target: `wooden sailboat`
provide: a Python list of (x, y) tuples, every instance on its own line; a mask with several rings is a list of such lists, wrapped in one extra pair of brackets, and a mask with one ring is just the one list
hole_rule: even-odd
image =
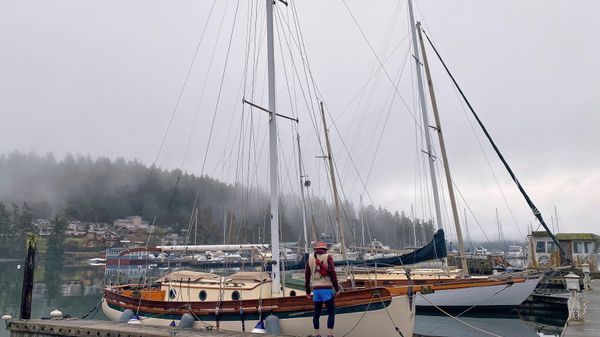
[[(312, 324), (313, 302), (299, 292), (286, 292), (286, 287), (282, 288), (279, 239), (279, 206), (277, 124), (274, 57), (273, 14), (274, 1), (266, 0), (268, 78), (269, 102), (268, 108), (259, 108), (269, 113), (270, 183), (271, 205), (271, 273), (239, 273), (224, 279), (212, 274), (174, 274), (166, 276), (153, 286), (139, 285), (111, 286), (105, 288), (102, 309), (111, 320), (126, 321), (133, 317), (136, 323), (155, 325), (177, 325), (198, 328), (212, 328), (236, 331), (248, 331), (268, 316), (278, 322), (280, 333), (286, 335), (307, 335), (313, 332)], [(378, 336), (412, 336), (414, 327), (415, 307), (411, 288), (393, 294), (383, 286), (366, 289), (345, 291), (336, 298), (336, 332), (341, 335), (358, 337), (370, 335), (376, 330)]]

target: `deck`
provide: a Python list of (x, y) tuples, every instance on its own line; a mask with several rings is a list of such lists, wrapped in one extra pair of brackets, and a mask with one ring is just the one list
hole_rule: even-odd
[(587, 301), (586, 308), (584, 315), (584, 321), (577, 322), (577, 321), (568, 322), (565, 327), (561, 337), (595, 337), (600, 336), (600, 279), (596, 279), (592, 281), (592, 286), (593, 290), (584, 292), (584, 299)]
[[(118, 323), (107, 321), (73, 319), (55, 320), (46, 320), (34, 319), (32, 320), (15, 320), (10, 322), (8, 328), (11, 333), (11, 337), (51, 337), (55, 336), (78, 337), (239, 337), (256, 336), (256, 334), (237, 332), (232, 332), (191, 329), (186, 330), (164, 327), (149, 326)], [(261, 334), (261, 336), (275, 336), (268, 334)]]

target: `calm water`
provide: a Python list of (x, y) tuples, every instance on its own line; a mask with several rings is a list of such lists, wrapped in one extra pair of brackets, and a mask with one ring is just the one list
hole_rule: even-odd
[[(63, 266), (50, 264), (40, 266), (36, 269), (32, 311), (32, 318), (48, 317), (50, 311), (57, 309), (74, 317), (81, 317), (89, 312), (98, 305), (102, 295), (102, 287), (106, 281), (116, 281), (115, 270), (105, 271), (103, 266)], [(502, 318), (494, 317), (465, 317), (461, 319), (465, 322), (478, 328), (506, 337), (530, 337), (550, 336), (554, 337), (560, 335), (560, 322), (543, 320), (533, 317), (526, 321), (509, 313)], [(22, 274), (22, 270), (16, 267), (22, 262), (0, 262), (0, 314), (10, 314), (14, 317), (18, 317), (20, 306), (20, 298)], [(453, 336), (470, 337), (489, 336), (448, 317), (428, 314), (430, 315), (418, 315), (416, 321), (416, 333), (434, 336)], [(129, 270), (129, 277), (133, 279), (139, 278), (138, 270)], [(0, 337), (8, 337), (9, 333), (0, 325)], [(100, 309), (94, 319), (106, 319)]]

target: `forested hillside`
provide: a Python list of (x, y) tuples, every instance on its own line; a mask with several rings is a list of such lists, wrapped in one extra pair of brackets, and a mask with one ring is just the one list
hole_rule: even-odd
[[(13, 153), (0, 156), (0, 240), (20, 240), (35, 218), (51, 219), (57, 215), (66, 220), (76, 220), (111, 223), (115, 219), (137, 214), (162, 229), (170, 228), (176, 231), (187, 230), (195, 199), (198, 210), (198, 243), (214, 243), (223, 242), (223, 220), (226, 212), (229, 225), (225, 240), (232, 242), (249, 242), (264, 241), (269, 235), (268, 215), (269, 205), (268, 196), (262, 191), (254, 189), (248, 190), (243, 186), (226, 184), (206, 176), (198, 177), (176, 170), (169, 171), (150, 168), (135, 160), (96, 158), (68, 155), (60, 160), (51, 155)], [(366, 238), (377, 239), (398, 248), (413, 243), (412, 221), (401, 212), (392, 212), (380, 207), (368, 206), (363, 209), (363, 221), (367, 224)], [(283, 196), (280, 214), (282, 218), (281, 233), (284, 241), (297, 241), (302, 236), (300, 206), (293, 196)], [(312, 198), (312, 207), (319, 232), (335, 232), (335, 218), (333, 208), (322, 199)], [(361, 242), (360, 212), (351, 202), (345, 201), (343, 213), (349, 244)], [(417, 220), (416, 228), (417, 242), (421, 244), (432, 236), (433, 230), (431, 224)]]

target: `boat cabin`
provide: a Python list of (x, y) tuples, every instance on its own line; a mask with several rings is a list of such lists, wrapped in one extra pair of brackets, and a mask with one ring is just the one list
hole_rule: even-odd
[[(565, 252), (567, 256), (575, 265), (580, 267), (583, 263), (588, 263), (592, 271), (598, 271), (598, 260), (600, 256), (600, 236), (592, 233), (557, 233), (556, 237), (561, 247)], [(548, 268), (561, 266), (566, 264), (565, 259), (561, 257), (558, 249), (546, 231), (534, 231), (528, 237), (530, 246), (528, 263), (530, 267)]]

